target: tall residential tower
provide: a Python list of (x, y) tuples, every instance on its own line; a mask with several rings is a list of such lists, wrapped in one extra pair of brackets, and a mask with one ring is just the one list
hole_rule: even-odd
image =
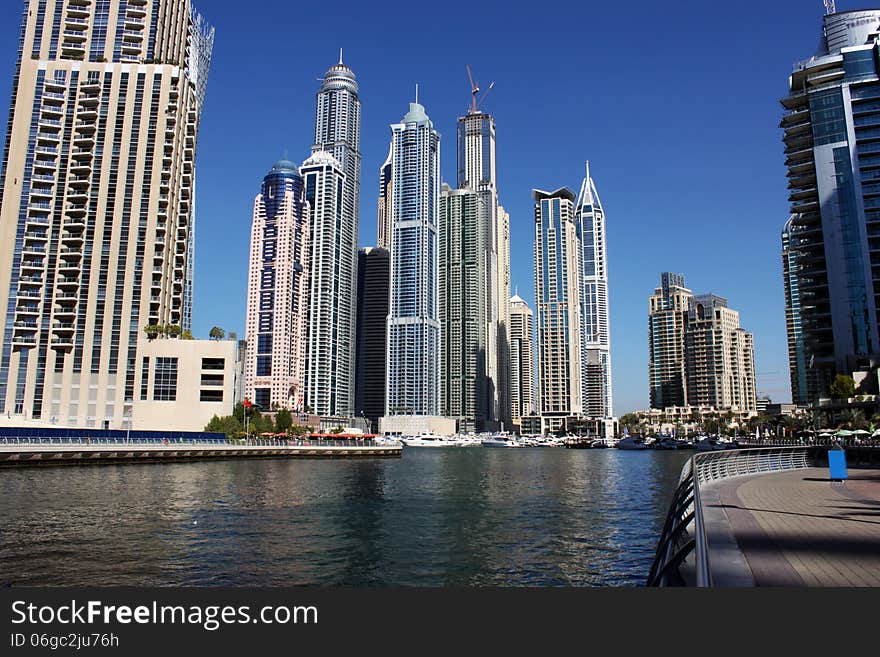
[(138, 340), (147, 324), (168, 324), (188, 328), (191, 301), (196, 144), (215, 34), (185, 0), (72, 1), (31, 0), (25, 3), (3, 162), (0, 204), (0, 307), (5, 309), (0, 367), (0, 402), (7, 414), (75, 426), (116, 428), (130, 426), (133, 400), (146, 373), (139, 363)]
[(309, 214), (303, 191), (303, 181), (294, 163), (284, 160), (276, 163), (264, 179), (260, 194), (255, 198), (251, 236), (246, 325), (245, 396), (266, 410), (275, 406), (304, 412), (304, 391), (309, 274)]
[(583, 413), (583, 401), (580, 320), (581, 277), (580, 272), (580, 246), (574, 194), (565, 187), (552, 192), (533, 190), (535, 205), (535, 281), (537, 316), (538, 354), (538, 411), (542, 419), (543, 432), (555, 432), (565, 428), (569, 419), (581, 417)]
[(410, 103), (409, 110), (400, 123), (392, 125), (391, 238), (391, 296), (388, 327), (386, 416), (440, 416), (440, 347), (438, 245), (440, 189), (439, 153), (440, 137), (421, 104)]
[(687, 389), (685, 367), (685, 323), (692, 292), (685, 287), (685, 280), (683, 275), (665, 272), (661, 274), (661, 284), (649, 299), (649, 385), (650, 407), (656, 409), (686, 405)]
[(781, 101), (786, 113), (782, 120), (791, 211), (784, 233), (786, 303), (793, 397), (797, 402), (813, 402), (828, 394), (833, 377), (880, 363), (880, 334), (877, 327), (880, 308), (880, 149), (877, 142), (880, 128), (880, 33), (880, 9), (833, 12), (833, 2), (823, 20), (823, 32), (819, 53), (795, 65), (789, 80), (789, 96)]
[(306, 198), (311, 202), (311, 302), (308, 326), (309, 345), (307, 359), (305, 404), (319, 416), (352, 417), (354, 409), (357, 261), (361, 161), (360, 144), (360, 102), (356, 78), (351, 68), (344, 64), (341, 50), (339, 62), (327, 71), (317, 95), (313, 156), (302, 166)]
[(605, 215), (587, 162), (586, 172), (575, 208), (577, 230), (580, 243), (580, 271), (581, 281), (580, 316), (583, 414), (587, 416), (597, 418), (609, 418), (613, 416), (612, 376), (610, 342), (608, 282)]
[(510, 347), (511, 373), (510, 382), (512, 413), (512, 422), (516, 425), (520, 425), (522, 417), (530, 415), (535, 411), (534, 401), (533, 352), (534, 348), (533, 335), (534, 328), (533, 313), (523, 298), (516, 295), (510, 300), (511, 315), (510, 332)]

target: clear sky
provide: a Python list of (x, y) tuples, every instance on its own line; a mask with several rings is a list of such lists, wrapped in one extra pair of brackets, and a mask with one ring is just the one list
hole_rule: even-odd
[[(441, 135), (441, 164), (444, 180), (455, 183), (455, 118), (466, 111), (471, 95), (465, 67), (469, 63), (483, 88), (496, 81), (482, 108), (497, 117), (499, 197), (512, 216), (512, 286), (532, 305), (534, 301), (532, 188), (578, 190), (588, 158), (607, 216), (615, 411), (619, 414), (648, 406), (647, 301), (663, 270), (683, 273), (691, 290), (724, 295), (755, 337), (758, 390), (781, 402), (790, 399), (779, 235), (788, 213), (779, 106), (793, 62), (813, 55), (819, 44), (823, 3), (819, 0), (776, 0), (766, 3), (688, 1), (564, 2), (383, 3), (343, 0), (326, 2), (204, 0), (196, 5), (216, 28), (216, 42), (198, 148), (194, 334), (205, 338), (214, 324), (244, 335), (249, 232), (254, 197), (270, 164), (286, 155), (299, 163), (307, 157), (313, 136), (315, 95), (323, 72), (337, 60), (339, 47), (359, 79), (362, 110), (361, 246), (375, 244), (378, 170), (387, 155), (391, 123), (401, 120), (419, 82), (420, 99)], [(19, 36), (21, 2), (4, 0), (0, 5), (0, 107), (7, 107)], [(839, 11), (870, 6), (838, 0)], [(5, 117), (0, 123), (0, 141), (6, 133)]]

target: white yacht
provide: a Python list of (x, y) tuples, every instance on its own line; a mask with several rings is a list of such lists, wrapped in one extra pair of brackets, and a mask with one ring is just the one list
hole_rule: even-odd
[(402, 437), (401, 442), (407, 447), (445, 448), (458, 447), (462, 447), (463, 443), (450, 436), (429, 434), (421, 434), (417, 436)]
[(519, 442), (513, 437), (505, 432), (501, 432), (490, 436), (490, 437), (482, 441), (482, 447), (521, 448), (525, 446)]

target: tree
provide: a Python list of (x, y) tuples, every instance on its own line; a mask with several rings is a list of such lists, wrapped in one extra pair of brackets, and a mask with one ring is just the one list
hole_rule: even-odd
[(182, 332), (182, 328), (178, 325), (175, 324), (166, 326), (166, 332), (169, 337), (174, 338), (178, 338)]
[(279, 433), (287, 433), (293, 424), (292, 413), (287, 409), (280, 409), (276, 414), (275, 422)]
[(215, 326), (210, 330), (209, 335), (210, 338), (216, 340), (221, 340), (225, 338), (225, 332), (222, 328)]
[(181, 335), (181, 339), (186, 340), (194, 340), (193, 333), (189, 330), (185, 330)]
[(243, 430), (242, 426), (234, 416), (219, 417), (215, 415), (205, 428), (205, 431), (210, 432), (224, 433), (230, 439), (237, 438)]
[(855, 382), (851, 376), (838, 374), (832, 383), (829, 390), (832, 398), (839, 400), (845, 400), (853, 397), (856, 389)]
[(155, 339), (159, 334), (159, 326), (151, 324), (143, 328), (144, 332), (149, 340)]
[(859, 409), (846, 409), (841, 415), (841, 428), (858, 429), (864, 429), (867, 425), (864, 414), (864, 412)]

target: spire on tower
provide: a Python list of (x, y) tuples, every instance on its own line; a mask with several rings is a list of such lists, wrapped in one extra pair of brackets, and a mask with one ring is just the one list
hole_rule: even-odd
[(835, 0), (824, 0), (824, 4), (826, 12), (826, 15), (828, 15), (836, 13)]
[(343, 49), (344, 48), (340, 47), (339, 56), (339, 65), (343, 65)]

